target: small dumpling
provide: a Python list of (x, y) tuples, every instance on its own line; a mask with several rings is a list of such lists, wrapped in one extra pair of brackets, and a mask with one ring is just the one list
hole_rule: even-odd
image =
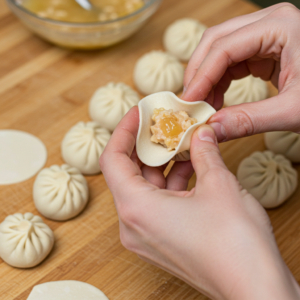
[(136, 92), (130, 87), (123, 83), (115, 83), (111, 82), (104, 86), (99, 88), (94, 94), (91, 99), (89, 107), (89, 112), (91, 119), (99, 124), (103, 127), (111, 131), (115, 129), (117, 125), (130, 108), (138, 104), (140, 98), (137, 92)]
[(268, 90), (267, 83), (261, 79), (250, 75), (242, 79), (232, 81), (230, 87), (226, 92), (224, 96), (224, 102), (225, 106), (229, 106), (236, 105), (249, 102), (254, 102), (266, 99), (268, 96)]
[(23, 268), (30, 268), (35, 266), (42, 262), (50, 252), (54, 244), (54, 235), (52, 231), (43, 221), (39, 216), (36, 216), (31, 213), (25, 213), (24, 215), (20, 213), (8, 216), (0, 225), (0, 256), (5, 262), (14, 267)]
[(99, 159), (101, 155), (111, 136), (110, 132), (106, 129), (101, 127), (98, 123), (94, 122), (80, 122), (73, 126), (70, 130), (65, 136), (62, 142), (62, 156), (65, 162), (69, 165), (78, 169), (81, 173), (90, 175), (95, 174), (101, 172), (99, 164)]
[(243, 188), (244, 188), (250, 193), (266, 208), (273, 208), (278, 206), (284, 202), (293, 194), (297, 187), (298, 183), (298, 175), (296, 170), (292, 167), (291, 162), (281, 155), (276, 155), (270, 151), (266, 151), (262, 152), (255, 152), (250, 156), (244, 159), (240, 164), (237, 173), (237, 177)]
[(273, 132), (265, 133), (264, 137), (265, 141), (265, 144), (267, 148), (275, 153), (282, 154), (287, 158), (293, 162), (298, 163), (300, 163), (300, 134), (286, 131), (280, 131), (278, 132)]
[(83, 210), (87, 203), (88, 199), (88, 186), (86, 180), (77, 168), (68, 166), (67, 164), (60, 166), (56, 165), (43, 169), (38, 175), (34, 183), (33, 192), (33, 198), (36, 207), (41, 214), (50, 219), (61, 221), (67, 220), (76, 216)]
[(183, 61), (188, 61), (191, 57), (194, 51), (198, 45), (201, 39), (204, 32), (207, 28), (207, 27), (198, 21), (194, 19), (188, 18), (183, 18), (185, 19), (180, 19), (169, 25), (166, 30), (163, 39), (164, 46), (167, 51), (179, 59)]
[(147, 95), (158, 92), (165, 91), (177, 92), (181, 89), (183, 85), (184, 69), (182, 65), (175, 56), (165, 52), (161, 51), (153, 51), (146, 54), (139, 59), (136, 64), (134, 71), (134, 80), (137, 87), (143, 94)]

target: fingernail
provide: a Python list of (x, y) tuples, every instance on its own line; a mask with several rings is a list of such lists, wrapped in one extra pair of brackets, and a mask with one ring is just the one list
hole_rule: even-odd
[(225, 128), (221, 123), (216, 122), (208, 124), (213, 128), (213, 129), (218, 140), (220, 142), (226, 141), (227, 137), (227, 134)]
[(184, 85), (183, 90), (181, 97), (182, 98), (186, 92), (187, 89)]
[(210, 142), (217, 145), (217, 142), (215, 134), (213, 130), (213, 129), (206, 125), (205, 127), (205, 125), (199, 128), (197, 133), (200, 140), (203, 141)]

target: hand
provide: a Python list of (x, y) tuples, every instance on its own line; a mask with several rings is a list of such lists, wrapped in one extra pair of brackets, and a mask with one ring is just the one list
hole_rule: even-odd
[[(139, 120), (138, 111), (135, 106), (119, 124), (100, 159), (100, 165), (109, 187), (113, 195), (120, 222), (120, 236), (122, 244), (128, 249), (138, 254), (142, 259), (167, 271), (180, 278), (213, 299), (273, 299), (299, 299), (300, 294), (296, 282), (280, 256), (268, 217), (261, 205), (252, 196), (242, 189), (234, 176), (228, 171), (221, 157), (213, 130), (207, 125), (202, 126), (194, 133), (191, 146), (191, 162), (176, 162), (166, 179), (163, 175), (163, 168), (153, 168), (143, 165), (138, 159), (134, 148), (137, 134)], [(193, 172), (194, 167), (197, 177), (196, 187), (190, 192), (186, 191), (187, 183)]]
[(300, 132), (300, 104), (299, 100), (300, 88), (300, 57), (299, 53), (300, 45), (299, 33), (300, 23), (300, 11), (290, 3), (281, 3), (251, 14), (235, 18), (206, 30), (188, 65), (184, 80), (185, 92), (182, 99), (189, 101), (203, 100), (204, 99), (218, 110), (223, 106), (223, 96), (233, 79), (239, 79), (251, 74), (264, 80), (270, 80), (279, 90), (279, 95), (259, 102), (243, 104), (222, 109), (213, 116), (208, 123), (215, 129), (219, 142), (269, 131), (287, 131)]

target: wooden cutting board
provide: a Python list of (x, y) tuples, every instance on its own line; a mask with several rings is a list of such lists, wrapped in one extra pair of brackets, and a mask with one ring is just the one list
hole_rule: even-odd
[[(17, 129), (29, 132), (37, 136), (45, 143), (49, 154), (46, 166), (63, 163), (60, 152), (60, 144), (65, 133), (78, 121), (89, 121), (88, 106), (90, 97), (99, 86), (104, 85), (110, 81), (123, 82), (133, 87), (132, 74), (135, 62), (142, 54), (155, 49), (162, 49), (162, 37), (165, 27), (178, 18), (187, 17), (197, 18), (209, 27), (233, 17), (255, 11), (259, 8), (250, 3), (239, 0), (165, 0), (157, 13), (141, 31), (123, 43), (101, 51), (85, 52), (68, 51), (51, 45), (32, 34), (9, 12), (4, 0), (0, 0), (0, 129)], [(47, 259), (38, 267), (27, 270), (16, 269), (9, 266), (0, 259), (0, 299), (5, 300), (21, 300), (26, 299), (34, 285), (48, 281), (61, 280), (80, 280), (91, 284), (101, 289), (111, 300), (176, 299), (207, 299), (188, 285), (165, 272), (140, 260), (137, 256), (124, 249), (119, 240), (118, 220), (112, 198), (102, 175), (87, 177), (91, 196), (88, 206), (80, 216), (68, 222), (56, 222), (44, 219), (54, 232), (56, 240), (55, 247)], [(300, 256), (298, 250), (300, 243), (300, 187), (292, 198), (280, 208), (268, 211), (282, 255), (295, 276), (300, 282)], [(32, 189), (34, 178), (25, 182), (9, 186), (0, 186), (0, 222), (8, 215), (18, 212), (39, 214), (35, 208), (32, 199)], [(227, 143), (221, 145), (222, 154), (229, 169), (235, 173), (241, 160), (256, 150), (265, 150), (261, 134), (253, 137)], [(195, 177), (190, 181), (190, 188), (195, 183)], [(277, 92), (272, 88), (272, 94)]]

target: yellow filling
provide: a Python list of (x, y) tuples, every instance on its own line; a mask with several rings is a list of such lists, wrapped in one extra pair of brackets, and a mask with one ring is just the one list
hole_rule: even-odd
[(59, 21), (79, 23), (99, 22), (104, 22), (114, 20), (131, 14), (144, 6), (143, 0), (91, 0), (91, 2), (95, 7), (99, 8), (99, 11), (88, 11), (84, 9), (74, 0), (24, 0), (21, 5), (31, 12), (41, 17)]
[(182, 126), (179, 123), (177, 118), (173, 115), (171, 116), (166, 116), (161, 119), (159, 123), (159, 125), (162, 131), (165, 136), (170, 138), (179, 136), (179, 135), (183, 130)]

